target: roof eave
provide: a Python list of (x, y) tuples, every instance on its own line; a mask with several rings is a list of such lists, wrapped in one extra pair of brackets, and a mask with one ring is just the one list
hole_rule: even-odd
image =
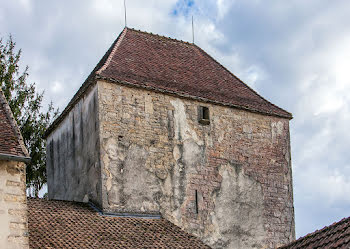
[(16, 161), (20, 162), (29, 163), (31, 159), (30, 157), (21, 156), (8, 154), (0, 153), (0, 160), (11, 161)]
[(95, 84), (99, 80), (103, 80), (112, 83), (117, 83), (119, 84), (137, 88), (140, 88), (166, 94), (199, 101), (221, 105), (248, 111), (265, 115), (278, 117), (285, 118), (289, 120), (293, 119), (293, 115), (286, 111), (284, 111), (290, 115), (284, 115), (270, 112), (266, 112), (256, 109), (248, 107), (236, 105), (229, 103), (217, 101), (205, 98), (177, 92), (148, 86), (143, 86), (124, 81), (117, 80), (112, 78), (108, 78), (97, 74), (96, 74), (86, 81), (73, 97), (69, 103), (63, 111), (59, 116), (49, 127), (44, 134), (43, 138), (47, 138), (59, 125), (61, 122), (85, 93), (90, 86)]
[(106, 77), (100, 75), (96, 75), (95, 79), (98, 80), (103, 80), (112, 83), (117, 83), (119, 84), (137, 88), (140, 88), (152, 91), (175, 96), (180, 97), (187, 99), (197, 100), (199, 101), (216, 104), (230, 107), (248, 111), (265, 115), (272, 116), (289, 119), (289, 120), (293, 119), (293, 115), (286, 111), (285, 112), (289, 114), (284, 115), (271, 112), (266, 112), (256, 109), (248, 107), (236, 105), (230, 103), (218, 101), (213, 100), (202, 97), (195, 96), (188, 94), (182, 93), (176, 92), (178, 91), (173, 91), (157, 88), (149, 86), (135, 84), (128, 82), (115, 79)]

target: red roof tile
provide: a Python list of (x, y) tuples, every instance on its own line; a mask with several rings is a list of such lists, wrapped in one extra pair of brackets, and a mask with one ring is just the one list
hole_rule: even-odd
[(28, 153), (24, 146), (22, 137), (19, 130), (16, 122), (13, 117), (12, 113), (4, 95), (0, 89), (0, 155), (4, 156), (11, 156), (23, 158), (28, 158)]
[(29, 198), (27, 202), (29, 212), (28, 216), (29, 238), (29, 244), (30, 248), (128, 248), (136, 249), (141, 248), (201, 248), (210, 249), (198, 239), (188, 234), (165, 219), (128, 218), (104, 216), (95, 211), (89, 204), (61, 201), (37, 199)]
[(309, 234), (287, 245), (280, 247), (280, 249), (310, 249), (314, 248), (325, 249), (350, 249), (350, 217), (349, 217), (322, 229)]
[(70, 110), (92, 83), (97, 79), (103, 79), (108, 81), (135, 87), (139, 87), (174, 95), (234, 107), (264, 114), (277, 116), (292, 119), (292, 114), (267, 101), (244, 83), (200, 48), (193, 44), (173, 39), (128, 28), (125, 28), (100, 61), (65, 109), (60, 116), (48, 130), (47, 135), (54, 129)]

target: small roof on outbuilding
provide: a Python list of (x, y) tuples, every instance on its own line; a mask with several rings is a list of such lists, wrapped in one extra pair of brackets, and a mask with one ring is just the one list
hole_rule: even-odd
[(315, 248), (322, 249), (350, 249), (350, 217), (343, 219), (340, 221), (309, 234), (299, 239), (279, 248), (280, 249), (311, 249)]
[(102, 215), (88, 204), (74, 202), (27, 198), (28, 210), (29, 248), (106, 248), (110, 249), (117, 248), (128, 248), (132, 249), (151, 248), (178, 248), (211, 249), (197, 238), (185, 232), (170, 222), (162, 218), (158, 219), (132, 218), (106, 216)]
[(0, 89), (0, 159), (6, 160), (25, 161), (29, 161), (28, 153), (24, 145), (22, 136), (10, 108), (2, 91)]

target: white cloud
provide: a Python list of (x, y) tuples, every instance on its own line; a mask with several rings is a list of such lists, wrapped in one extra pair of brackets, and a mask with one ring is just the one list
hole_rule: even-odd
[(229, 11), (231, 6), (233, 5), (235, 1), (233, 0), (217, 0), (217, 15), (219, 20), (223, 18)]
[(117, 0), (119, 1), (111, 0), (92, 0), (94, 1), (90, 1), (91, 10), (90, 10), (93, 15), (95, 16), (99, 16), (100, 18), (112, 20), (119, 19), (123, 19), (124, 21), (124, 7), (123, 0)]
[(31, 2), (33, 1), (29, 0), (20, 0), (21, 5), (28, 11), (31, 11), (32, 9), (32, 4)]
[[(289, 49), (287, 55), (293, 66), (295, 91), (294, 129), (292, 139), (292, 143), (295, 186), (295, 200), (301, 206), (296, 206), (297, 222), (301, 223), (297, 229), (301, 235), (328, 224), (331, 216), (333, 222), (347, 215), (346, 211), (350, 206), (350, 173), (348, 163), (350, 159), (347, 151), (350, 146), (350, 136), (348, 129), (350, 122), (350, 98), (348, 94), (350, 90), (350, 79), (348, 75), (348, 66), (350, 62), (350, 32), (346, 27), (350, 22), (349, 18), (344, 19), (345, 6), (338, 5), (316, 14), (294, 29), (293, 34), (289, 37), (290, 42), (284, 45)], [(312, 213), (312, 207), (328, 212), (321, 217), (314, 217)]]
[[(305, 72), (304, 78), (299, 86), (305, 102), (312, 100), (312, 104), (307, 107), (313, 109), (309, 110), (316, 115), (325, 114), (330, 114), (338, 111), (345, 106), (350, 104), (350, 99), (347, 93), (350, 92), (350, 82), (348, 66), (350, 61), (350, 32), (347, 34), (342, 34), (337, 37), (339, 39), (330, 42), (324, 47), (310, 51), (310, 58), (304, 58), (303, 69)], [(302, 100), (300, 109), (301, 108), (305, 111), (305, 104)]]
[(62, 92), (63, 88), (63, 86), (61, 82), (57, 81), (53, 82), (51, 89), (51, 91), (55, 94)]
[[(338, 168), (334, 166), (314, 165), (313, 167), (304, 168), (298, 175), (300, 182), (304, 182), (302, 190), (299, 185), (299, 189), (305, 196), (305, 194), (314, 201), (320, 198), (323, 200), (323, 205), (328, 207), (337, 206), (340, 202), (343, 206), (345, 204), (350, 205), (350, 174), (344, 175), (344, 168)], [(347, 173), (350, 173), (349, 170), (346, 170)], [(312, 175), (314, 177), (309, 177)]]

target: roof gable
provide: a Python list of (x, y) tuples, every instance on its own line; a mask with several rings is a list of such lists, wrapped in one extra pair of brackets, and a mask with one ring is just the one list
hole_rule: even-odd
[(0, 89), (0, 158), (5, 159), (4, 158), (13, 160), (26, 161), (28, 160), (28, 153), (24, 145), (22, 135), (21, 137), (20, 131), (15, 120), (13, 116), (10, 108), (2, 91)]

